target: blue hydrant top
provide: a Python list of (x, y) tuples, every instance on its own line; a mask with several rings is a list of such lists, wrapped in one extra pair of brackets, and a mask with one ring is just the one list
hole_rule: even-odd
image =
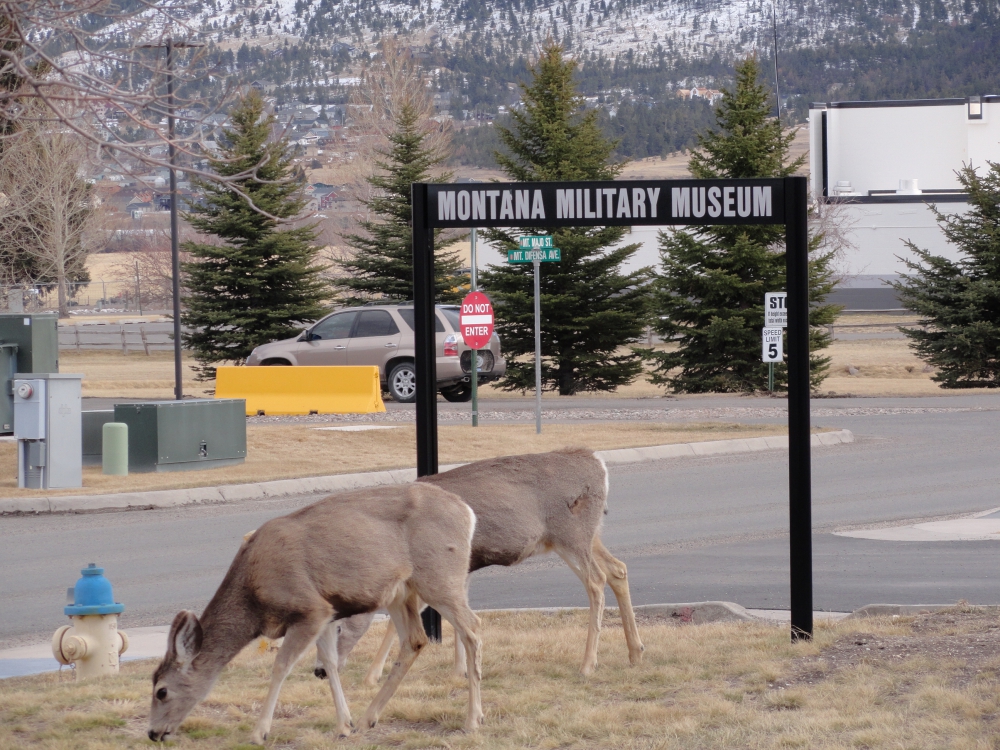
[(64, 607), (64, 614), (72, 616), (116, 614), (124, 611), (124, 605), (114, 601), (111, 583), (103, 575), (105, 569), (97, 567), (95, 563), (90, 563), (87, 568), (81, 570), (82, 576), (75, 585), (74, 592), (74, 604)]

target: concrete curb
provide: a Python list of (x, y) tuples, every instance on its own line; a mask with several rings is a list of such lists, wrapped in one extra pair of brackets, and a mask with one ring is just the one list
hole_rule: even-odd
[[(670, 617), (679, 623), (702, 624), (714, 622), (762, 621), (766, 618), (756, 617), (740, 605), (730, 602), (716, 601), (685, 603), (640, 605), (632, 607), (635, 613), (650, 616)], [(515, 614), (523, 612), (529, 612), (555, 615), (564, 612), (585, 612), (590, 610), (586, 607), (537, 607), (535, 608), (509, 608), (474, 610), (478, 613), (494, 613)], [(606, 606), (605, 613), (619, 613), (618, 607)]]
[[(849, 617), (853, 619), (858, 619), (868, 617), (891, 616), (906, 616), (922, 614), (929, 614), (955, 608), (964, 605), (954, 604), (917, 605), (875, 604), (867, 605), (851, 613)], [(981, 610), (991, 613), (1000, 614), (1000, 605), (967, 605), (970, 609)]]
[[(201, 504), (219, 504), (331, 492), (375, 486), (407, 483), (416, 480), (416, 469), (400, 469), (388, 471), (335, 475), (233, 485), (98, 495), (7, 498), (0, 498), (0, 514), (17, 513), (27, 514), (125, 509), (162, 508)], [(595, 454), (610, 465), (694, 456), (710, 456), (788, 448), (787, 436), (769, 437), (712, 441), (599, 451)], [(815, 447), (855, 442), (853, 434), (849, 429), (811, 435), (811, 444)], [(440, 471), (446, 471), (462, 464), (440, 466)]]

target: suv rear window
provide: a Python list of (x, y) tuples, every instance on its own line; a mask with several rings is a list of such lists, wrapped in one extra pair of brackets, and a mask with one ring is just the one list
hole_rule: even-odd
[[(414, 308), (398, 308), (397, 311), (404, 321), (409, 327), (411, 330), (415, 330), (414, 315)], [(445, 332), (444, 326), (439, 316), (435, 316), (435, 332)], [(458, 329), (457, 318), (454, 326), (456, 330)]]
[(354, 333), (354, 338), (395, 335), (400, 332), (390, 313), (383, 310), (368, 310), (361, 312), (359, 321)]
[(460, 309), (452, 307), (447, 307), (445, 308), (439, 308), (439, 311), (444, 314), (446, 318), (451, 325), (454, 331), (460, 331), (459, 310)]

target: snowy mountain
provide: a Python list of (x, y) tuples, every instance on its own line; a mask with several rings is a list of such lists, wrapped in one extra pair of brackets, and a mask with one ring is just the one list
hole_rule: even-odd
[(955, 25), (968, 22), (975, 6), (966, 0), (838, 0), (765, 3), (761, 0), (436, 0), (401, 2), (364, 0), (234, 0), (228, 6), (209, 0), (201, 9), (195, 25), (218, 40), (238, 38), (265, 43), (285, 34), (307, 42), (326, 41), (368, 49), (382, 34), (410, 35), (413, 39), (453, 48), (476, 39), (486, 53), (529, 54), (549, 35), (576, 54), (631, 55), (650, 62), (664, 54), (673, 59), (727, 59), (756, 50), (772, 50), (775, 20), (781, 50), (785, 50), (865, 39), (872, 41), (895, 39), (905, 41), (911, 31), (930, 21)]

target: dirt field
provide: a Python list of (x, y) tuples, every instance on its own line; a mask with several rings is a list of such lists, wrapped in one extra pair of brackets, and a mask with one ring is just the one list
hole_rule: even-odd
[[(248, 425), (248, 457), (243, 465), (198, 471), (133, 474), (127, 477), (103, 476), (100, 466), (84, 467), (84, 489), (46, 491), (51, 495), (107, 493), (245, 483), (290, 478), (408, 468), (416, 466), (416, 436), (413, 424), (390, 428), (360, 432), (319, 430), (315, 425)], [(478, 427), (449, 425), (439, 426), (439, 450), (441, 464), (464, 462), (513, 453), (534, 453), (581, 445), (596, 450), (787, 434), (785, 425), (746, 425), (719, 423), (622, 423), (544, 425), (542, 435), (536, 435), (534, 424), (482, 424)], [(0, 443), (0, 496), (20, 497), (38, 494), (37, 490), (17, 490), (16, 446), (12, 441)]]
[[(606, 615), (598, 671), (589, 679), (578, 675), (587, 626), (585, 613), (483, 613), (483, 729), (475, 736), (461, 732), (467, 700), (465, 681), (451, 675), (451, 635), (447, 624), (444, 647), (426, 648), (374, 729), (339, 741), (332, 736), (335, 714), (328, 686), (312, 676), (312, 657), (303, 660), (285, 683), (267, 745), (274, 748), (436, 748), (498, 750), (512, 748), (746, 749), (803, 748), (818, 750), (922, 748), (996, 748), (1000, 729), (1000, 628), (996, 614), (960, 608), (932, 615), (818, 623), (814, 642), (790, 644), (786, 626), (752, 623), (683, 626), (646, 617), (638, 624), (646, 649), (641, 666), (628, 666), (620, 622), (612, 611)], [(38, 747), (47, 750), (150, 747), (146, 733), (153, 661), (126, 663), (118, 677), (77, 685), (68, 671), (0, 681), (0, 748)], [(171, 746), (183, 748), (244, 748), (266, 692), (273, 655), (251, 645), (225, 670), (207, 700), (183, 723)], [(384, 630), (376, 624), (352, 655), (342, 680), (353, 717), (358, 720), (376, 691), (360, 682)]]

